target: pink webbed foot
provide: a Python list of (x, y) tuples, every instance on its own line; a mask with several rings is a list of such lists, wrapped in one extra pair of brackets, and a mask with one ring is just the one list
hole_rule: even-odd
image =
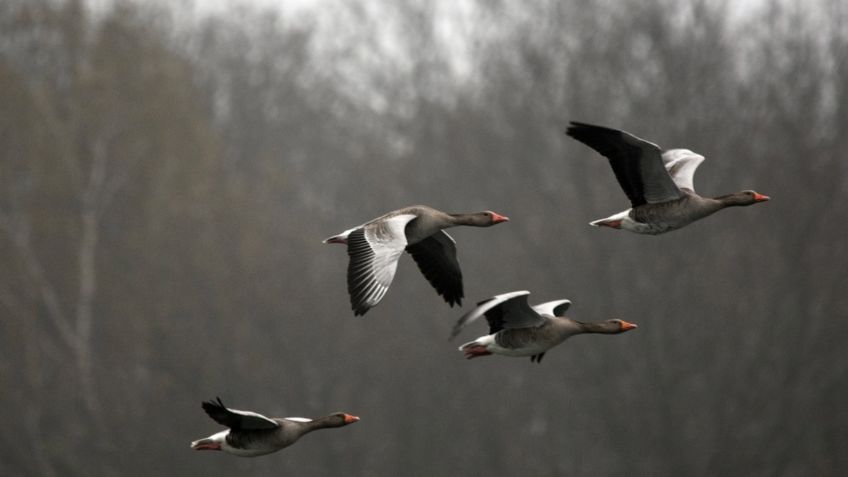
[(466, 359), (472, 359), (478, 357), (490, 355), (493, 354), (484, 346), (470, 346), (463, 349), (464, 354)]

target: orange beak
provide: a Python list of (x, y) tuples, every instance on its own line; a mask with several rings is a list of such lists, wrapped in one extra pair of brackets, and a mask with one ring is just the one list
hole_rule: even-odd
[(496, 223), (505, 222), (509, 221), (509, 218), (505, 216), (492, 212), (492, 222), (496, 224)]
[(622, 331), (626, 331), (632, 329), (638, 328), (638, 326), (637, 325), (632, 323), (626, 322), (622, 320), (621, 323), (621, 329)]
[(360, 419), (359, 417), (347, 414), (345, 414), (344, 417), (344, 422), (347, 424), (353, 423), (359, 421)]
[(754, 193), (754, 198), (756, 202), (759, 202), (766, 201), (770, 200), (770, 197), (758, 193)]

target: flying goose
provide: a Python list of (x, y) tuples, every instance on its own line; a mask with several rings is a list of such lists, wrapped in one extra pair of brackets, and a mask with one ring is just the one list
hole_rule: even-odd
[(417, 205), (396, 210), (324, 240), (324, 243), (346, 244), (350, 259), (347, 274), (348, 289), (352, 308), (355, 315), (363, 315), (371, 308), (377, 305), (385, 295), (394, 277), (399, 258), (404, 251), (409, 252), (426, 278), (447, 303), (460, 305), (464, 296), (461, 270), (456, 257), (456, 242), (442, 229), (462, 225), (480, 227), (487, 227), (510, 220), (505, 216), (489, 211), (467, 214), (448, 214), (427, 206)]
[(242, 457), (254, 457), (278, 451), (293, 444), (304, 435), (317, 429), (340, 427), (359, 421), (358, 417), (343, 413), (336, 413), (313, 420), (299, 417), (269, 418), (257, 413), (227, 408), (219, 397), (214, 401), (204, 401), (201, 408), (216, 422), (229, 428), (206, 438), (197, 440), (191, 443), (191, 448), (197, 450), (216, 450)]
[(531, 361), (540, 362), (547, 351), (573, 335), (587, 333), (618, 334), (638, 327), (637, 325), (616, 319), (599, 322), (581, 322), (562, 316), (572, 303), (565, 299), (547, 302), (531, 307), (527, 302), (530, 291), (516, 291), (498, 295), (478, 303), (477, 307), (461, 317), (452, 330), (451, 339), (458, 335), (462, 329), (482, 316), (489, 322), (489, 334), (478, 338), (459, 347), (467, 359), (494, 354), (516, 357), (531, 357)]
[(686, 149), (674, 149), (663, 151), (656, 144), (646, 141), (624, 131), (572, 121), (567, 129), (566, 134), (590, 147), (602, 155), (608, 158), (619, 184), (631, 201), (631, 208), (606, 218), (590, 222), (594, 226), (604, 226), (638, 233), (655, 235), (678, 229), (729, 206), (745, 206), (769, 200), (768, 196), (749, 190), (712, 198), (701, 197), (694, 191), (693, 174), (705, 157)]

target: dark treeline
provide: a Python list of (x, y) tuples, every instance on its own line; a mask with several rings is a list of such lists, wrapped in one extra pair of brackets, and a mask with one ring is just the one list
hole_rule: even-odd
[[(470, 2), (452, 11), (452, 2), (331, 2), (293, 16), (243, 6), (206, 14), (127, 1), (93, 10), (80, 0), (8, 0), (0, 3), (0, 184), (0, 475), (221, 475), (247, 471), (254, 475), (844, 475), (848, 474), (847, 235), (843, 207), (848, 199), (848, 6), (842, 1), (768, 1), (756, 9), (738, 11), (722, 0), (611, 2)], [(406, 257), (385, 300), (364, 318), (354, 318), (347, 302), (344, 248), (323, 245), (320, 240), (389, 210), (417, 202), (456, 212), (490, 209), (511, 216), (511, 223), (487, 230), (455, 230), (469, 303), (506, 291), (528, 289), (537, 303), (566, 296), (574, 302), (569, 315), (583, 321), (619, 317), (640, 324), (639, 330), (617, 337), (578, 337), (550, 353), (542, 364), (496, 357), (466, 362), (446, 338), (461, 310), (447, 308)], [(714, 196), (752, 187), (774, 199), (761, 207), (730, 210), (668, 235), (653, 237), (590, 228), (586, 223), (627, 207), (605, 160), (562, 134), (569, 119), (618, 126), (667, 147), (688, 147), (708, 157), (695, 178), (699, 193)], [(308, 437), (280, 454), (250, 460), (190, 451), (189, 442), (219, 428), (200, 411), (200, 401), (218, 395), (232, 406), (278, 416), (319, 416), (339, 409), (363, 417), (356, 426)], [(483, 335), (482, 324), (460, 338)]]

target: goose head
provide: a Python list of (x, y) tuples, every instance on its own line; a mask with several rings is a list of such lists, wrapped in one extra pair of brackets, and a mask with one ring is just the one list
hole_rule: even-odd
[(359, 421), (361, 418), (345, 413), (341, 412), (337, 412), (330, 415), (325, 418), (326, 423), (328, 427), (342, 427)]
[(752, 190), (746, 190), (722, 197), (724, 204), (728, 206), (746, 206), (770, 200), (770, 197), (756, 192)]
[(449, 214), (452, 218), (452, 225), (463, 225), (481, 227), (488, 227), (500, 223), (509, 221), (509, 218), (505, 216), (492, 211), (482, 211), (482, 212), (463, 214)]
[(636, 324), (627, 322), (623, 320), (619, 319), (612, 319), (604, 322), (605, 326), (609, 330), (608, 333), (615, 334), (622, 333), (639, 327)]

